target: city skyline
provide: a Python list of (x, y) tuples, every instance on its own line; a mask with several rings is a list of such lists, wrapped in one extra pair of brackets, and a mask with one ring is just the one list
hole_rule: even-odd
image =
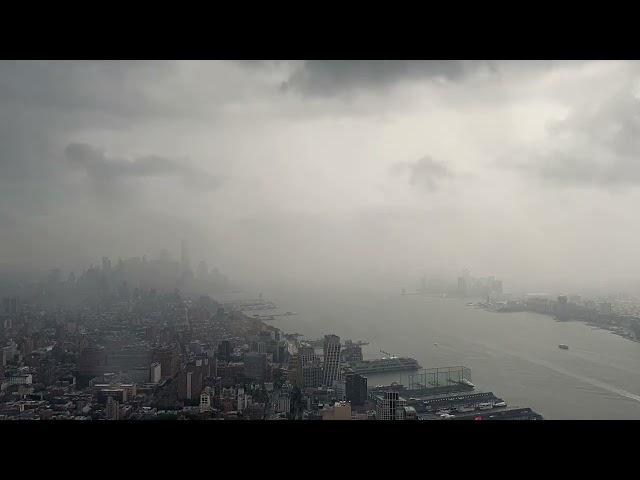
[(633, 207), (640, 199), (640, 62), (620, 60), (292, 60), (20, 61), (0, 60), (0, 420), (245, 420), (418, 421), (584, 419), (640, 419), (640, 253), (636, 239), (640, 224)]

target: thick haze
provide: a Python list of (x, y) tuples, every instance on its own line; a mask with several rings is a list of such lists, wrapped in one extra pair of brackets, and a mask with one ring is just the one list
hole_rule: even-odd
[(202, 258), (226, 273), (234, 283), (262, 288), (272, 285), (414, 287), (424, 273), (455, 276), (465, 267), (478, 276), (494, 275), (504, 280), (506, 290), (640, 289), (640, 218), (635, 207), (640, 199), (640, 69), (637, 62), (393, 62), (211, 62), (4, 62), (0, 62), (0, 261), (7, 268), (37, 267), (80, 270), (107, 257), (154, 256), (164, 247), (178, 257), (180, 239), (188, 238), (194, 262)]

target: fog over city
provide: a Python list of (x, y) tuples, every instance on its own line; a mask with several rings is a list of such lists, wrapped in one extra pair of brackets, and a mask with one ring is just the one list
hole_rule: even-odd
[(201, 259), (225, 273), (234, 284), (257, 289), (305, 285), (311, 288), (359, 286), (392, 290), (414, 287), (424, 274), (455, 278), (464, 269), (502, 279), (508, 291), (640, 291), (640, 219), (634, 207), (640, 200), (640, 106), (638, 102), (640, 66), (637, 62), (599, 61), (542, 62), (526, 61), (353, 61), (8, 62), (2, 61), (0, 73), (0, 271), (60, 270), (79, 272), (107, 256), (114, 260), (142, 255), (155, 256), (164, 248), (178, 259), (181, 241), (187, 239), (194, 264)]

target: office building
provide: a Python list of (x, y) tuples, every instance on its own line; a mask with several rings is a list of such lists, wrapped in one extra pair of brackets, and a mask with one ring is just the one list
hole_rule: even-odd
[(156, 384), (160, 382), (162, 378), (161, 373), (161, 364), (158, 362), (153, 362), (150, 366), (150, 377), (149, 381), (152, 383)]
[(104, 347), (88, 347), (83, 349), (78, 358), (78, 377), (79, 385), (81, 388), (86, 386), (91, 378), (101, 375), (106, 372), (108, 368), (107, 364), (108, 360), (107, 354)]
[(263, 382), (267, 379), (268, 359), (266, 353), (250, 352), (244, 355), (245, 376), (259, 382)]
[(105, 413), (108, 420), (120, 420), (120, 406), (118, 401), (113, 399), (110, 395), (107, 397)]
[(8, 297), (3, 299), (3, 305), (4, 313), (7, 315), (15, 315), (18, 311), (18, 299), (14, 297)]
[(350, 340), (345, 341), (344, 349), (341, 353), (343, 362), (355, 362), (363, 360), (362, 348), (361, 348), (360, 344), (354, 343)]
[(333, 385), (333, 380), (340, 380), (340, 350), (341, 348), (340, 337), (333, 335), (325, 335), (324, 345), (323, 349), (324, 359), (323, 384), (327, 386)]
[(346, 400), (350, 402), (353, 405), (361, 406), (365, 404), (367, 399), (367, 378), (357, 374), (351, 374), (346, 377), (345, 384), (345, 390)]
[(398, 408), (406, 406), (406, 400), (400, 397), (398, 392), (392, 391), (386, 391), (382, 397), (378, 398), (376, 413), (376, 418), (379, 420), (397, 420)]
[(291, 409), (290, 402), (290, 398), (289, 394), (284, 394), (280, 396), (279, 395), (276, 410), (277, 413), (282, 413), (289, 414)]
[(606, 315), (610, 315), (612, 312), (612, 304), (608, 302), (601, 302), (599, 303), (598, 304), (598, 310), (601, 314)]
[(231, 342), (228, 340), (222, 340), (218, 346), (218, 359), (221, 361), (229, 362), (231, 359), (232, 348), (231, 347)]
[(180, 260), (181, 274), (191, 271), (190, 259), (189, 257), (187, 241), (183, 239), (181, 242), (181, 251)]
[(107, 257), (103, 257), (102, 260), (102, 267), (103, 273), (110, 273), (111, 271), (111, 260)]
[(164, 379), (171, 378), (178, 372), (180, 365), (179, 354), (175, 345), (168, 346), (157, 347), (153, 350), (152, 361), (160, 363), (161, 367), (161, 378)]
[(189, 401), (198, 399), (199, 398), (204, 387), (204, 383), (203, 368), (202, 364), (197, 364), (197, 362), (191, 362), (186, 366), (185, 370), (180, 372), (177, 377), (178, 386), (177, 391), (179, 400), (185, 400)]
[(203, 392), (200, 396), (200, 412), (206, 412), (211, 410), (211, 395), (207, 392)]
[(313, 347), (309, 346), (303, 346), (298, 351), (298, 361), (296, 366), (297, 372), (297, 385), (302, 388), (315, 388), (321, 386), (323, 381), (323, 369), (320, 362), (320, 358), (316, 355)]
[(458, 284), (457, 288), (458, 294), (462, 296), (466, 296), (467, 284), (467, 280), (463, 277), (458, 277)]
[(341, 380), (334, 380), (333, 383), (332, 388), (334, 392), (335, 398), (339, 401), (344, 401), (346, 398), (346, 383), (344, 379), (339, 379)]
[(246, 392), (244, 388), (239, 388), (237, 392), (237, 406), (236, 410), (241, 412), (243, 411), (252, 404), (252, 396)]

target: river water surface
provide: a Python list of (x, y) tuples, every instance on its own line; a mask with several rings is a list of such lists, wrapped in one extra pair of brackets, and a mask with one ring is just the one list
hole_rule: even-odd
[[(530, 407), (548, 419), (640, 419), (640, 344), (579, 322), (559, 322), (551, 317), (530, 313), (494, 313), (466, 306), (471, 299), (460, 300), (419, 295), (379, 294), (356, 292), (264, 292), (283, 311), (296, 311), (298, 316), (278, 317), (270, 323), (288, 332), (298, 332), (309, 338), (318, 338), (327, 333), (334, 333), (342, 337), (371, 342), (363, 350), (365, 358), (381, 357), (381, 349), (394, 355), (414, 357), (425, 368), (463, 365), (470, 369), (472, 380), (480, 390), (493, 392), (510, 404)], [(369, 376), (369, 385), (384, 384), (396, 381), (406, 384), (408, 375), (404, 373)], [(558, 349), (559, 342), (569, 344), (570, 350)]]

